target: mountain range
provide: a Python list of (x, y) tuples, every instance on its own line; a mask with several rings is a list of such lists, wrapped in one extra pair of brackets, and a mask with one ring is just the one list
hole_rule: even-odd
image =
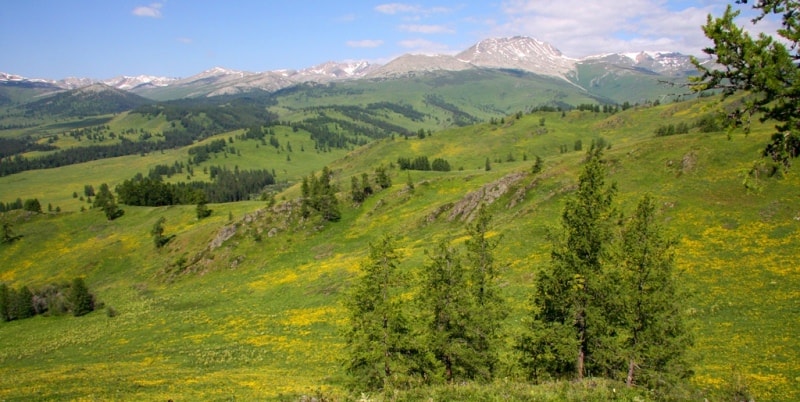
[(528, 37), (515, 37), (486, 39), (455, 55), (425, 55), (405, 54), (381, 66), (365, 61), (329, 62), (300, 70), (278, 70), (255, 73), (216, 67), (186, 78), (171, 78), (146, 75), (117, 77), (104, 80), (89, 78), (68, 78), (59, 80), (33, 79), (6, 73), (0, 73), (0, 85), (35, 88), (39, 94), (80, 88), (95, 84), (100, 84), (134, 93), (150, 99), (161, 100), (236, 94), (259, 90), (272, 92), (301, 83), (328, 83), (337, 81), (361, 79), (386, 79), (407, 77), (430, 72), (490, 69), (514, 70), (547, 77), (554, 77), (587, 90), (602, 80), (613, 80), (628, 76), (647, 76), (671, 79), (684, 77), (696, 71), (689, 56), (673, 52), (646, 52), (605, 54), (576, 59), (565, 56), (551, 44)]

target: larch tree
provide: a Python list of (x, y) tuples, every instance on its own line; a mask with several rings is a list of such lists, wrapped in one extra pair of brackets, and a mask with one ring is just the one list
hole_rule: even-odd
[(421, 289), (417, 302), (421, 312), (426, 349), (432, 353), (442, 369), (444, 379), (449, 382), (476, 378), (484, 370), (477, 351), (474, 347), (473, 338), (471, 334), (476, 311), (475, 300), (469, 289), (465, 270), (457, 251), (450, 247), (445, 240), (438, 244), (433, 252), (428, 253), (431, 262), (423, 269)]
[(476, 365), (483, 368), (479, 371), (480, 377), (489, 380), (493, 376), (496, 369), (498, 358), (499, 329), (503, 320), (508, 316), (507, 306), (501, 294), (498, 284), (499, 274), (494, 257), (494, 251), (498, 244), (499, 239), (490, 239), (488, 233), (492, 217), (484, 204), (479, 208), (477, 216), (471, 224), (467, 226), (467, 231), (470, 237), (466, 242), (467, 253), (466, 258), (469, 285), (476, 308), (472, 318), (470, 332), (470, 341), (479, 361)]
[(593, 146), (588, 153), (588, 157), (580, 177), (576, 194), (567, 201), (562, 216), (562, 230), (553, 233), (550, 270), (541, 270), (533, 295), (531, 316), (527, 323), (527, 329), (518, 339), (516, 348), (522, 353), (522, 364), (532, 379), (541, 379), (546, 376), (582, 379), (589, 370), (592, 374), (601, 374), (606, 362), (596, 359), (595, 351), (602, 351), (609, 325), (605, 312), (604, 273), (605, 266), (611, 258), (610, 245), (613, 239), (616, 214), (611, 203), (617, 187), (605, 183), (606, 170), (601, 150)]
[[(768, 156), (788, 167), (792, 159), (800, 155), (800, 65), (800, 2), (796, 0), (754, 0), (751, 5), (759, 14), (751, 21), (756, 24), (766, 18), (779, 17), (781, 26), (777, 31), (778, 39), (762, 33), (755, 39), (742, 27), (734, 22), (741, 12), (729, 5), (721, 17), (715, 18), (709, 15), (703, 30), (706, 36), (713, 41), (713, 46), (703, 50), (712, 58), (716, 65), (706, 66), (695, 58), (694, 63), (702, 75), (692, 79), (692, 87), (696, 92), (711, 89), (721, 89), (726, 96), (739, 92), (745, 92), (748, 96), (727, 115), (727, 121), (734, 126), (743, 126), (746, 132), (753, 116), (758, 114), (763, 121), (770, 119), (778, 123), (770, 143), (763, 149), (764, 156)], [(736, 0), (740, 4), (747, 4), (748, 0)]]
[(645, 195), (639, 203), (634, 215), (626, 224), (622, 232), (619, 263), (618, 289), (623, 296), (619, 309), (622, 313), (624, 332), (623, 353), (627, 359), (626, 384), (630, 386), (637, 384), (653, 389), (662, 387), (666, 384), (673, 384), (688, 376), (690, 372), (685, 360), (685, 353), (692, 340), (682, 312), (674, 258), (674, 242), (666, 237), (657, 221), (655, 200), (649, 195)]
[(410, 327), (402, 308), (401, 294), (405, 287), (405, 281), (399, 270), (398, 263), (399, 259), (392, 239), (386, 235), (377, 244), (370, 244), (369, 256), (360, 269), (363, 273), (353, 286), (345, 301), (345, 306), (348, 312), (348, 325), (346, 335), (346, 355), (345, 368), (354, 381), (354, 387), (363, 390), (388, 390), (407, 381), (414, 357)]

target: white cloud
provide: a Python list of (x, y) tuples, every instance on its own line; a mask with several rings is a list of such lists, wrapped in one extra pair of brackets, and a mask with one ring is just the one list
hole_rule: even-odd
[(598, 53), (650, 50), (671, 50), (689, 54), (701, 54), (701, 49), (709, 44), (700, 27), (705, 23), (707, 15), (718, 13), (719, 6), (690, 7), (674, 10), (666, 7), (666, 2), (662, 0), (597, 0), (590, 2), (582, 0), (560, 0), (556, 2), (537, 0), (506, 0), (501, 7), (507, 18), (495, 28), (495, 35), (527, 35), (550, 43), (570, 57), (580, 57)]
[(190, 38), (183, 37), (180, 37), (176, 38), (177, 41), (184, 44), (190, 44), (194, 41)]
[(348, 47), (361, 48), (375, 48), (381, 46), (384, 42), (381, 40), (359, 40), (357, 41), (347, 41), (346, 44)]
[(133, 9), (132, 14), (139, 17), (162, 18), (161, 9), (164, 5), (160, 3), (153, 3), (148, 6), (140, 6)]
[(374, 9), (378, 12), (391, 15), (398, 14), (407, 14), (426, 15), (451, 12), (451, 9), (446, 7), (435, 7), (425, 8), (420, 6), (403, 3), (387, 3), (376, 6)]
[(453, 29), (443, 26), (439, 25), (400, 25), (399, 29), (403, 31), (410, 32), (428, 34), (451, 33), (456, 33)]

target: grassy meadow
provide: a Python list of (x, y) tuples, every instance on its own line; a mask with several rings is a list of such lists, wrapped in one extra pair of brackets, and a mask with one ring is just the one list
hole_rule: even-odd
[[(504, 124), (486, 124), (436, 131), (429, 138), (383, 139), (350, 151), (316, 152), (307, 134), (282, 128), (276, 133), (282, 145), (291, 142), (292, 153), (247, 140), (231, 143), (241, 154), (220, 155), (193, 169), (200, 179), (202, 166), (276, 169), (278, 179), (295, 183), (303, 176), (329, 165), (338, 184), (342, 219), (335, 223), (296, 219), (299, 185), (277, 194), (275, 208), (261, 201), (209, 205), (214, 214), (198, 221), (194, 206), (124, 207), (125, 215), (109, 223), (100, 210), (80, 210), (89, 204), (71, 196), (86, 184), (116, 184), (156, 165), (188, 160), (187, 149), (103, 160), (49, 170), (32, 171), (0, 178), (0, 201), (34, 198), (61, 208), (61, 213), (28, 214), (20, 211), (5, 213), (22, 239), (0, 247), (0, 282), (37, 287), (82, 276), (104, 307), (84, 317), (46, 316), (0, 324), (0, 400), (295, 400), (304, 395), (350, 400), (342, 364), (346, 318), (341, 299), (366, 256), (369, 243), (386, 234), (396, 236), (402, 268), (415, 278), (426, 261), (424, 252), (442, 237), (460, 245), (465, 238), (465, 214), (455, 214), (461, 207), (469, 211), (468, 194), (480, 190), (490, 194), (493, 219), (491, 235), (501, 241), (494, 257), (504, 267), (501, 282), (511, 312), (503, 329), (510, 343), (527, 309), (527, 300), (539, 271), (549, 266), (548, 228), (558, 225), (564, 202), (576, 185), (580, 164), (591, 142), (600, 138), (609, 143), (610, 180), (618, 183), (618, 207), (629, 216), (643, 193), (651, 193), (660, 204), (660, 222), (676, 240), (677, 261), (696, 338), (691, 350), (693, 399), (723, 400), (739, 389), (759, 400), (800, 400), (800, 368), (793, 360), (799, 353), (800, 269), (796, 263), (800, 241), (800, 178), (794, 168), (781, 178), (749, 179), (750, 190), (742, 184), (770, 135), (771, 125), (756, 126), (750, 135), (700, 132), (657, 138), (653, 133), (660, 125), (684, 121), (690, 124), (719, 107), (715, 99), (701, 99), (608, 115), (577, 111), (528, 114), (519, 119), (507, 117)], [(452, 398), (558, 400), (631, 400), (648, 394), (624, 391), (619, 384), (598, 381), (585, 390), (582, 384), (528, 385), (521, 381), (511, 351), (504, 351), (502, 373), (496, 384), (439, 387), (386, 397), (403, 400)], [(398, 157), (446, 158), (453, 169), (450, 173), (389, 170), (394, 184), (355, 206), (349, 199), (350, 178), (395, 164)], [(166, 217), (165, 234), (176, 237), (162, 249), (155, 249), (149, 231), (159, 217)], [(536, 176), (530, 173), (535, 155), (544, 158), (544, 170)], [(235, 137), (236, 131), (208, 139)], [(579, 139), (584, 150), (574, 150)]]

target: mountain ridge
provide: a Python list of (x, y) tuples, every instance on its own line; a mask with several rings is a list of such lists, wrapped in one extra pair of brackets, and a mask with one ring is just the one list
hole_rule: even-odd
[(260, 72), (251, 72), (214, 67), (185, 78), (172, 78), (148, 75), (120, 76), (103, 80), (88, 78), (67, 78), (59, 80), (32, 79), (9, 73), (0, 73), (0, 83), (27, 83), (54, 86), (53, 91), (74, 89), (97, 83), (128, 91), (156, 100), (236, 94), (255, 90), (276, 91), (296, 84), (309, 82), (322, 83), (367, 78), (390, 78), (435, 71), (459, 71), (476, 68), (519, 70), (540, 75), (560, 78), (575, 85), (582, 85), (574, 79), (580, 67), (587, 64), (603, 64), (618, 69), (635, 69), (673, 77), (685, 76), (695, 71), (689, 56), (675, 52), (663, 51), (647, 51), (601, 54), (577, 59), (566, 56), (552, 44), (523, 36), (485, 39), (454, 55), (440, 54), (429, 55), (409, 54), (401, 55), (382, 65), (363, 60), (338, 62), (330, 61), (299, 70), (285, 69)]

